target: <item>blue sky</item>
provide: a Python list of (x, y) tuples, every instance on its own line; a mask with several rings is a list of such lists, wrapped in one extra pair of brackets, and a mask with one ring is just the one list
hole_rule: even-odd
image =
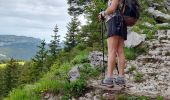
[(61, 36), (61, 40), (63, 40), (66, 32), (67, 32), (67, 28), (66, 27), (68, 22), (70, 22), (70, 17), (67, 12), (68, 7), (67, 2), (67, 0), (0, 0), (0, 35), (5, 34), (9, 34), (7, 35), (13, 34), (11, 35), (27, 36), (34, 37), (42, 39), (44, 39), (48, 42), (49, 42), (51, 38), (51, 34), (53, 33), (53, 29), (55, 26), (57, 24), (59, 28), (59, 33)]

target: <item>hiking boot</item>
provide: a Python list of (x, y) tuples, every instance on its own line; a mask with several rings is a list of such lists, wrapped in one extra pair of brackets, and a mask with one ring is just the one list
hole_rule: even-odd
[(114, 82), (118, 85), (125, 85), (126, 82), (124, 77), (116, 77), (118, 78), (114, 79)]
[(111, 78), (106, 78), (101, 81), (101, 85), (103, 86), (110, 87), (108, 88), (114, 87), (113, 79)]

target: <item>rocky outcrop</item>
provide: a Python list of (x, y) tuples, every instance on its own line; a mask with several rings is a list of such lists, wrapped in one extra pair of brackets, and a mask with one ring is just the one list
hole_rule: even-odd
[(143, 42), (145, 41), (146, 37), (146, 35), (144, 34), (139, 34), (135, 32), (130, 32), (129, 34), (128, 32), (127, 40), (125, 42), (125, 47), (126, 47), (130, 48), (135, 47), (139, 45)]
[(164, 22), (170, 21), (170, 15), (164, 13), (160, 11), (153, 9), (155, 8), (149, 7), (147, 11), (149, 13), (152, 15), (154, 16), (152, 17), (154, 17), (156, 21), (163, 23)]
[[(103, 63), (103, 53), (98, 51), (94, 51), (90, 53), (88, 57), (89, 61), (90, 61), (90, 65), (93, 67), (97, 67), (102, 65)], [(106, 63), (107, 62), (107, 58), (106, 57), (108, 56), (104, 55), (104, 62)]]
[(146, 55), (142, 55), (138, 56), (136, 60), (132, 61), (128, 61), (126, 70), (130, 68), (131, 66), (135, 66), (139, 72), (143, 74), (143, 81), (139, 83), (135, 83), (134, 80), (133, 75), (131, 74), (126, 74), (127, 82), (133, 86), (126, 91), (131, 94), (141, 94), (155, 97), (153, 96), (161, 95), (169, 98), (170, 94), (169, 90), (170, 86), (170, 64), (170, 42), (170, 30), (167, 31), (163, 30), (157, 30), (159, 31), (155, 34), (155, 38), (157, 39), (153, 39), (150, 41), (146, 41), (146, 42), (149, 46), (149, 53)]
[[(145, 42), (149, 47), (149, 53), (140, 55), (135, 59), (137, 60), (132, 60), (127, 62), (126, 69), (125, 68), (126, 73), (125, 75), (127, 83), (127, 87), (122, 91), (124, 92), (131, 95), (140, 95), (149, 96), (153, 98), (154, 98), (159, 95), (163, 96), (167, 99), (164, 100), (169, 100), (170, 98), (170, 62), (169, 64), (170, 60), (170, 30), (158, 30), (154, 36), (156, 38)], [(115, 100), (115, 94), (118, 92), (110, 93), (108, 92), (104, 92), (100, 89), (95, 88), (94, 90), (87, 93), (83, 96), (78, 99), (83, 100), (100, 100), (100, 98), (104, 98), (110, 100)], [(135, 82), (135, 76), (136, 72), (141, 73), (143, 76), (141, 81), (139, 82)], [(98, 85), (101, 81), (103, 79), (98, 78), (97, 80), (90, 80), (89, 79), (88, 84), (93, 85), (91, 84)], [(135, 71), (131, 73), (129, 73), (129, 68), (133, 67), (131, 66), (135, 66)], [(113, 78), (114, 77), (116, 77), (117, 73), (115, 69), (114, 74)]]

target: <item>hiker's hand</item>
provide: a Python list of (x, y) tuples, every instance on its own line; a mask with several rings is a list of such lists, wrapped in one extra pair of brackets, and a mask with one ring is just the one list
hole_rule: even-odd
[(105, 19), (105, 11), (103, 11), (99, 13), (98, 17), (100, 21), (106, 20)]

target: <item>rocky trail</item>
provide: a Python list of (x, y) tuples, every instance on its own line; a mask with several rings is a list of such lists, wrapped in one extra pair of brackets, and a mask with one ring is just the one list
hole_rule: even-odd
[[(159, 30), (155, 33), (154, 37), (156, 38), (146, 41), (145, 40), (145, 45), (146, 43), (149, 49), (149, 50), (148, 54), (142, 54), (138, 56), (135, 60), (128, 61), (126, 67), (126, 75), (125, 75), (128, 87), (122, 90), (118, 91), (108, 91), (96, 88), (91, 89), (91, 91), (78, 99), (81, 100), (101, 100), (99, 99), (104, 98), (107, 100), (114, 100), (115, 95), (121, 93), (142, 96), (142, 95), (147, 96), (154, 98), (160, 95), (161, 96), (165, 96), (166, 100), (170, 100), (170, 30)], [(100, 84), (101, 78), (101, 77), (95, 80), (91, 80), (87, 83), (91, 86), (92, 85), (94, 86)], [(137, 83), (135, 79), (137, 73), (139, 73), (142, 75), (140, 80)], [(101, 60), (100, 56), (98, 59), (97, 61)], [(115, 75), (117, 74), (116, 70), (115, 72), (114, 71)], [(92, 60), (92, 64), (97, 64), (93, 62)], [(101, 54), (98, 54), (99, 57)]]

